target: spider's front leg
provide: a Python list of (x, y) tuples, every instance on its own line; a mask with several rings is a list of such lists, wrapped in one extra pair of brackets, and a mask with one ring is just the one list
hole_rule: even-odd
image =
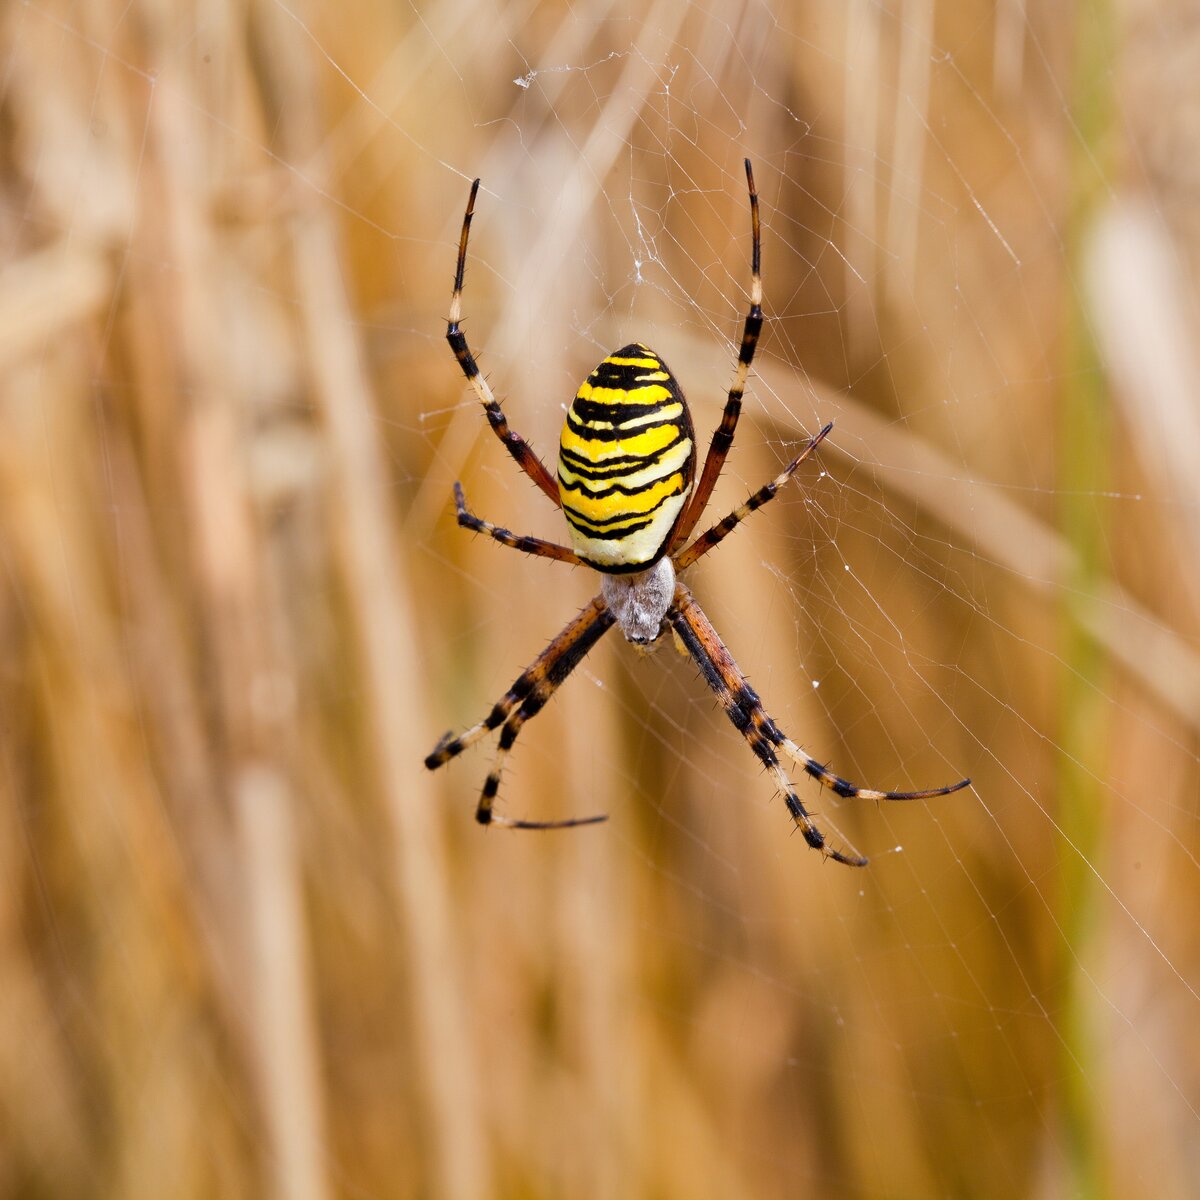
[(751, 210), (752, 240), (750, 305), (745, 320), (734, 379), (730, 386), (721, 420), (712, 437), (699, 480), (674, 533), (670, 549), (671, 553), (685, 543), (706, 507), (726, 458), (732, 446), (741, 411), (745, 388), (763, 323), (763, 287), (761, 269), (761, 235), (758, 196), (754, 181), (751, 163), (747, 157), (744, 161)]
[(532, 555), (566, 562), (573, 565), (581, 565), (582, 560), (570, 549), (535, 537), (515, 535), (510, 531), (478, 517), (467, 508), (465, 495), (461, 483), (456, 481), (454, 487), (457, 521), (460, 527), (484, 534), (499, 543)]
[(497, 437), (524, 472), (557, 507), (561, 509), (561, 500), (555, 479), (528, 443), (510, 427), (486, 379), (482, 374), (461, 327), (462, 313), (462, 297), (467, 249), (475, 202), (480, 182), (477, 177), (472, 185), (462, 227), (451, 303), (447, 327), (446, 338), (465, 376), (482, 404), (490, 426)]
[(608, 819), (603, 815), (546, 822), (538, 822), (507, 818), (495, 813), (493, 808), (505, 759), (525, 722), (537, 714), (559, 686), (615, 621), (601, 597), (597, 596), (559, 633), (494, 706), (486, 718), (457, 737), (447, 733), (424, 761), (429, 770), (437, 769), (498, 727), (502, 727), (493, 768), (486, 779), (476, 811), (476, 820), (481, 824), (499, 824), (514, 828), (537, 829), (563, 828), (596, 823)]
[(752, 495), (740, 506), (697, 538), (683, 550), (675, 555), (673, 561), (677, 570), (682, 571), (717, 545), (753, 512), (774, 498), (797, 469), (828, 435), (833, 430), (833, 423), (829, 422), (809, 442), (803, 451), (789, 463), (783, 472)]
[(889, 792), (860, 788), (829, 771), (781, 733), (687, 587), (677, 583), (673, 605), (666, 616), (736, 728), (741, 732), (754, 752), (777, 779), (789, 811), (808, 844), (834, 860), (852, 866), (865, 866), (868, 860), (861, 855), (844, 853), (830, 847), (797, 795), (792, 782), (778, 760), (776, 749), (781, 749), (801, 765), (810, 776), (842, 797), (899, 800), (926, 798), (951, 793), (969, 785), (968, 779), (949, 786), (913, 792)]

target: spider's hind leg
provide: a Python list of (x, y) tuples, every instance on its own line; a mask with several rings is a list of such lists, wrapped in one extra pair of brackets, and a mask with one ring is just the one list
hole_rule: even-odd
[(930, 798), (950, 794), (970, 785), (971, 780), (967, 778), (950, 785), (912, 791), (885, 791), (860, 787), (829, 771), (827, 767), (816, 760), (790, 739), (781, 734), (777, 745), (789, 757), (822, 785), (841, 797), (877, 800), (913, 800)]
[(969, 778), (947, 786), (904, 792), (862, 788), (834, 774), (785, 736), (768, 713), (686, 586), (677, 583), (675, 599), (667, 618), (701, 670), (728, 716), (763, 763), (772, 771), (785, 795), (788, 810), (810, 846), (846, 865), (864, 866), (868, 859), (831, 849), (797, 795), (788, 775), (779, 762), (776, 750), (781, 750), (819, 783), (841, 797), (883, 800), (916, 800), (949, 794), (970, 785)]
[(525, 721), (537, 713), (554, 689), (550, 688), (543, 699), (533, 693), (508, 720), (502, 728), (494, 764), (485, 781), (475, 813), (476, 822), (483, 825), (497, 824), (511, 828), (526, 829), (558, 829), (599, 823), (608, 819), (604, 814), (580, 818), (570, 818), (552, 821), (533, 821), (506, 817), (494, 812), (493, 805), (497, 794), (505, 760)]
[(762, 703), (688, 589), (683, 584), (677, 584), (674, 602), (667, 617), (674, 631), (694, 660), (729, 718), (746, 740), (756, 755), (772, 773), (784, 795), (788, 810), (808, 845), (829, 858), (849, 866), (864, 866), (868, 861), (864, 856), (833, 849), (802, 803), (789, 776), (780, 763), (775, 749), (787, 741), (764, 708)]
[(560, 828), (594, 823), (606, 819), (602, 816), (547, 822), (524, 821), (502, 817), (493, 811), (504, 761), (525, 722), (538, 713), (560, 685), (599, 639), (616, 621), (598, 595), (558, 634), (538, 657), (517, 679), (484, 719), (456, 737), (449, 732), (442, 737), (424, 761), (427, 768), (433, 770), (443, 765), (498, 727), (502, 727), (495, 762), (485, 782), (475, 817), (482, 824), (500, 824), (515, 828), (536, 829)]

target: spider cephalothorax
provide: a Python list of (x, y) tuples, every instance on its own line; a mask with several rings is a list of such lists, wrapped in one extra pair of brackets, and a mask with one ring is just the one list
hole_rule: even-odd
[(752, 219), (752, 287), (735, 376), (697, 484), (693, 423), (680, 385), (660, 357), (642, 343), (631, 343), (604, 359), (581, 386), (568, 411), (561, 436), (557, 479), (508, 423), (470, 351), (459, 321), (467, 244), (479, 180), (473, 183), (461, 233), (447, 338), (494, 431), (522, 469), (565, 514), (572, 548), (513, 533), (472, 515), (458, 483), (454, 493), (459, 524), (526, 553), (591, 567), (602, 573), (601, 592), (560, 633), (479, 723), (457, 737), (447, 733), (424, 761), (433, 770), (499, 726), (498, 752), (476, 810), (477, 821), (528, 829), (561, 828), (603, 821), (603, 816), (540, 822), (504, 818), (493, 810), (504, 760), (525, 722), (533, 717), (602, 635), (616, 624), (634, 645), (652, 645), (669, 627), (695, 662), (729, 718), (776, 779), (790, 813), (809, 845), (843, 864), (862, 866), (867, 859), (831, 848), (805, 808), (778, 757), (780, 752), (837, 795), (882, 800), (908, 800), (947, 794), (968, 786), (970, 780), (910, 793), (859, 788), (831, 772), (782, 734), (678, 574), (715, 546), (754, 510), (768, 502), (833, 428), (827, 423), (780, 475), (696, 539), (688, 540), (704, 511), (734, 437), (747, 377), (762, 326), (759, 209), (750, 161), (745, 163)]

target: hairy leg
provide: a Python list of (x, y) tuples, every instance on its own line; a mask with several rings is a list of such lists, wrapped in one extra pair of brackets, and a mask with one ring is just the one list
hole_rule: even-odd
[(460, 526), (486, 535), (503, 545), (511, 547), (532, 555), (553, 559), (575, 565), (582, 565), (582, 560), (569, 548), (531, 536), (516, 535), (508, 530), (481, 519), (467, 509), (465, 497), (461, 484), (457, 481), (454, 485), (457, 519)]
[(804, 451), (792, 461), (782, 473), (751, 496), (738, 508), (697, 538), (674, 558), (674, 564), (680, 572), (717, 545), (737, 527), (747, 517), (774, 497), (783, 485), (833, 428), (831, 421), (810, 441)]
[(673, 536), (671, 550), (685, 543), (703, 513), (732, 444), (741, 409), (746, 382), (763, 323), (762, 308), (763, 290), (761, 272), (761, 240), (758, 198), (750, 160), (746, 158), (745, 165), (752, 217), (752, 259), (751, 304), (745, 320), (734, 380), (731, 384), (720, 423), (713, 435), (697, 487), (688, 504)]
[(558, 508), (562, 508), (556, 480), (537, 455), (521, 436), (511, 429), (487, 381), (481, 373), (460, 326), (466, 254), (475, 201), (480, 181), (476, 178), (472, 186), (462, 228), (446, 337), (464, 374), (481, 402), (492, 430), (521, 468)]
[(882, 800), (909, 800), (945, 795), (970, 785), (969, 779), (944, 787), (908, 792), (892, 792), (861, 788), (827, 770), (781, 732), (688, 589), (678, 583), (674, 603), (668, 613), (669, 621), (696, 662), (729, 718), (767, 768), (773, 772), (784, 794), (789, 811), (809, 845), (839, 862), (855, 866), (866, 865), (866, 858), (832, 849), (795, 792), (790, 779), (779, 763), (776, 751), (781, 749), (819, 783), (843, 797)]
[(492, 730), (502, 726), (495, 763), (486, 780), (476, 812), (476, 819), (482, 824), (498, 823), (520, 828), (555, 828), (592, 823), (606, 818), (602, 816), (553, 822), (533, 822), (502, 818), (493, 812), (493, 803), (498, 790), (503, 763), (524, 723), (539, 712), (558, 687), (615, 621), (601, 597), (597, 596), (558, 634), (538, 657), (518, 678), (482, 721), (456, 737), (447, 732), (424, 761), (428, 769), (436, 769), (461, 753)]
[(783, 737), (765, 710), (759, 697), (742, 674), (731, 655), (687, 588), (680, 584), (676, 588), (676, 598), (667, 618), (696, 663), (730, 720), (747, 741), (753, 751), (774, 776), (784, 795), (789, 812), (810, 847), (839, 862), (853, 866), (865, 866), (866, 857), (833, 849), (800, 800), (790, 779), (778, 760), (775, 749)]

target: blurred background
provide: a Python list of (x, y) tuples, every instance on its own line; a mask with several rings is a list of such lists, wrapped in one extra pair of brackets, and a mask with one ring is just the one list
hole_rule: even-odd
[[(0, 755), (0, 1195), (18, 1197), (1123, 1197), (1195, 1197), (1200, 1176), (1200, 308), (1200, 13), (1184, 0), (730, 4), (318, 0), (25, 0), (0, 12)], [(552, 463), (565, 403), (601, 356), (635, 338), (662, 353), (687, 389), (702, 446), (719, 418), (749, 295), (748, 154), (761, 190), (767, 322), (736, 444), (710, 510), (715, 520), (776, 472), (827, 419), (836, 430), (783, 496), (693, 569), (688, 581), (782, 728), (845, 776), (879, 789), (933, 786), (971, 775), (973, 789), (927, 804), (853, 805), (796, 781), (827, 832), (872, 857), (862, 872), (823, 862), (796, 836), (776, 790), (690, 665), (668, 646), (645, 658), (610, 634), (524, 732), (502, 780), (501, 811), (539, 820), (608, 812), (607, 825), (540, 835), (477, 827), (472, 817), (493, 740), (431, 775), (421, 760), (445, 730), (473, 724), (598, 587), (593, 573), (520, 555), (455, 527), (450, 488), (460, 478), (476, 512), (515, 531), (563, 540), (562, 520), (496, 443), (444, 340), (457, 237), (471, 178), (482, 176), (464, 297), (467, 333), (513, 424)]]

